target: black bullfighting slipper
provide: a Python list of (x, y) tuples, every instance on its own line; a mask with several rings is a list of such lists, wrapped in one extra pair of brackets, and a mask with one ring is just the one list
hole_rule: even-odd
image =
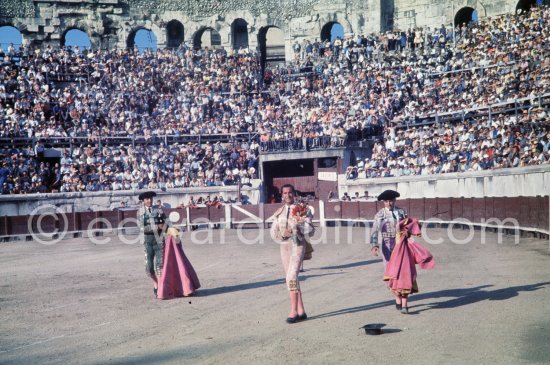
[(287, 323), (292, 324), (297, 322), (299, 318), (299, 316), (297, 315), (294, 317), (288, 317), (286, 320)]

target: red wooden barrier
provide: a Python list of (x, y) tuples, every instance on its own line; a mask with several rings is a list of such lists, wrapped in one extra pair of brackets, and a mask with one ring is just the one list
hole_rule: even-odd
[[(410, 208), (410, 199), (403, 199), (396, 202), (396, 206), (400, 208), (405, 210), (408, 216), (412, 216), (410, 214), (411, 209)], [(377, 212), (384, 207), (384, 206), (383, 202), (379, 201), (376, 201), (376, 212)]]
[[(64, 230), (67, 232), (74, 232), (78, 230), (77, 227), (77, 213), (72, 212), (70, 213), (64, 213), (66, 220), (66, 221), (62, 218), (60, 222), (60, 230)], [(64, 225), (66, 224), (65, 228), (64, 229)]]
[(19, 235), (30, 234), (29, 225), (29, 216), (12, 216), (7, 218), (8, 224), (8, 235)]
[(77, 230), (80, 231), (86, 231), (92, 229), (97, 229), (97, 221), (96, 219), (98, 215), (98, 212), (78, 212), (80, 213), (76, 213), (77, 217), (76, 219), (77, 225)]
[(519, 205), (519, 216), (516, 218), (519, 222), (521, 226), (525, 226), (527, 221), (529, 220), (530, 209), (529, 198), (525, 197), (524, 197), (520, 199), (516, 198), (513, 198), (516, 202), (517, 205)]
[[(272, 216), (282, 205), (282, 203), (277, 203), (273, 204), (263, 204), (263, 209), (264, 219), (266, 220)], [(233, 216), (235, 214), (235, 210), (233, 210), (232, 213)]]
[(0, 219), (0, 236), (3, 236), (8, 235), (8, 220), (6, 216), (1, 216)]
[[(405, 199), (397, 201), (397, 206), (407, 210), (409, 215), (423, 219), (434, 217), (444, 220), (454, 220), (465, 217), (476, 224), (493, 217), (502, 220), (508, 218), (516, 219), (522, 227), (532, 227), (546, 230), (550, 230), (549, 211), (549, 196), (544, 197), (452, 198), (420, 199)], [(105, 224), (97, 220), (101, 218), (108, 220), (113, 228), (117, 228), (120, 222), (128, 218), (135, 218), (124, 223), (124, 227), (135, 227), (137, 211), (133, 210), (87, 212), (58, 214), (37, 216), (10, 216), (0, 217), (0, 235), (23, 235), (30, 234), (29, 223), (33, 232), (38, 233), (39, 224), (43, 233), (81, 231), (106, 228)], [(364, 219), (371, 220), (379, 209), (384, 206), (383, 202), (325, 202), (325, 219)], [(191, 222), (197, 222), (198, 218), (208, 222), (220, 223), (225, 219), (225, 208), (203, 208), (190, 210)], [(243, 209), (257, 217), (270, 218), (282, 203), (258, 205), (238, 205)], [(232, 207), (232, 221), (236, 223), (254, 219)], [(180, 218), (175, 224), (180, 224), (186, 221), (186, 209), (164, 209), (167, 216), (174, 211), (178, 212)], [(318, 200), (311, 203), (315, 210), (314, 219), (318, 219), (320, 215)], [(95, 220), (95, 224), (89, 225)]]
[(314, 215), (313, 220), (318, 220), (320, 216), (319, 203), (318, 199), (314, 201), (310, 201), (309, 200), (308, 205), (312, 207), (314, 211)]
[(493, 216), (498, 219), (502, 220), (507, 217), (506, 216), (506, 202), (507, 198), (501, 197), (497, 197), (493, 199)]
[(485, 198), (471, 198), (472, 200), (472, 222), (479, 223), (481, 223), (483, 219), (484, 221), (485, 215)]
[(503, 218), (512, 218), (517, 220), (521, 223), (521, 204), (522, 200), (517, 198), (505, 198), (504, 203), (505, 203), (504, 216)]
[(538, 227), (545, 230), (550, 230), (550, 199), (549, 195), (544, 197), (538, 197), (539, 201), (539, 206)]
[(63, 217), (59, 214), (43, 214), (41, 215), (29, 216), (28, 221), (31, 225), (31, 229), (33, 233), (40, 235), (42, 234), (47, 235), (55, 233), (60, 232), (64, 227)]
[(486, 197), (485, 200), (485, 209), (484, 216), (485, 220), (487, 220), (495, 217), (494, 212), (494, 204), (495, 198), (491, 197)]
[[(253, 218), (242, 212), (232, 206), (232, 210), (231, 214), (233, 223), (237, 223), (245, 221), (249, 222), (256, 221), (258, 218)], [(264, 204), (264, 219), (268, 219), (270, 217), (274, 214), (276, 210), (282, 206), (282, 204)], [(239, 205), (238, 208), (242, 209), (256, 217), (260, 217), (260, 205)], [(266, 206), (270, 206), (268, 207), (266, 212), (266, 210)]]
[(210, 221), (215, 223), (224, 222), (225, 220), (225, 208), (222, 206), (218, 207), (208, 207), (209, 213), (209, 219)]
[(437, 200), (438, 199), (425, 199), (424, 204), (424, 219), (428, 220), (429, 219), (433, 218), (437, 218), (438, 211)]
[(525, 202), (528, 207), (528, 212), (526, 217), (525, 218), (525, 223), (522, 222), (521, 225), (524, 226), (530, 227), (534, 227), (538, 228), (538, 216), (540, 208), (540, 204), (539, 199), (538, 197), (528, 197)]
[(462, 218), (466, 219), (473, 222), (474, 221), (473, 202), (473, 198), (463, 198), (462, 214)]
[(123, 227), (136, 227), (138, 226), (137, 219), (137, 215), (138, 211), (136, 210), (121, 210), (120, 213), (120, 222), (123, 222)]
[(445, 221), (449, 221), (452, 220), (452, 205), (451, 198), (436, 198), (437, 204), (437, 215), (433, 218), (437, 218)]
[(359, 209), (359, 203), (357, 202), (342, 202), (341, 205), (341, 215), (342, 219), (358, 219), (360, 218)]
[(178, 218), (176, 220), (171, 223), (177, 225), (185, 224), (187, 220), (187, 213), (185, 208), (164, 208), (163, 211), (168, 219), (170, 219), (170, 214), (174, 212), (178, 214), (172, 214), (173, 219), (174, 218)]
[(341, 206), (341, 202), (329, 202), (325, 203), (325, 217), (328, 219), (341, 219), (342, 215), (341, 216), (342, 211)]
[(199, 223), (205, 223), (209, 221), (208, 207), (201, 207), (199, 208), (195, 208), (189, 209), (189, 216), (191, 224), (192, 223), (196, 222)]
[[(98, 212), (98, 221), (97, 228), (101, 229), (105, 229), (109, 228), (113, 229), (117, 229), (120, 221), (120, 215), (118, 211), (100, 211), (102, 212)], [(108, 224), (105, 222), (109, 222)]]
[(424, 199), (409, 199), (409, 211), (407, 212), (409, 217), (415, 217), (420, 220), (424, 220), (425, 218), (425, 204)]
[(376, 207), (376, 203), (374, 202), (359, 202), (359, 215), (362, 219), (373, 220), (374, 217), (377, 212)]
[(463, 204), (463, 198), (451, 198), (451, 215), (452, 219), (450, 220), (455, 220), (460, 219), (464, 217)]

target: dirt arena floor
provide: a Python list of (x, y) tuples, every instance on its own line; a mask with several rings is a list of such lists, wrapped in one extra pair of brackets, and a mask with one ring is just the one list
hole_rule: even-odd
[[(524, 237), (515, 245), (513, 237), (507, 235), (499, 245), (495, 233), (487, 233), (484, 240), (480, 231), (474, 231), (470, 242), (462, 244), (452, 243), (446, 228), (428, 229), (431, 238), (442, 238), (443, 243), (425, 245), (436, 257), (436, 270), (419, 270), (419, 293), (411, 297), (410, 314), (405, 316), (397, 311), (382, 279), (383, 266), (381, 260), (370, 256), (365, 228), (327, 228), (325, 242), (316, 245), (313, 260), (307, 261), (301, 279), (308, 321), (290, 325), (285, 322), (290, 306), (284, 282), (278, 247), (264, 230), (231, 230), (197, 231), (184, 234), (184, 249), (198, 273), (202, 286), (196, 297), (163, 301), (154, 299), (151, 282), (144, 274), (144, 257), (141, 245), (125, 243), (115, 236), (102, 238), (109, 242), (95, 244), (88, 238), (66, 239), (50, 246), (30, 240), (0, 243), (0, 364), (366, 364), (525, 364), (550, 362), (550, 253), (548, 241)], [(384, 333), (379, 336), (366, 335), (361, 327), (369, 323), (384, 323)], [(469, 231), (453, 230), (454, 238), (467, 239)], [(256, 243), (243, 243), (243, 236), (252, 241)]]

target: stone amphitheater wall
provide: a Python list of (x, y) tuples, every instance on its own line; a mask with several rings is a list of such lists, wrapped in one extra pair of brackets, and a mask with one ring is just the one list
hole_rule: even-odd
[(143, 28), (154, 32), (159, 47), (165, 47), (168, 39), (166, 25), (173, 20), (179, 21), (184, 27), (184, 41), (192, 45), (194, 36), (203, 29), (210, 28), (219, 32), (222, 47), (232, 48), (231, 24), (237, 19), (243, 19), (247, 24), (249, 46), (254, 50), (258, 45), (258, 36), (263, 28), (276, 26), (284, 33), (287, 55), (292, 43), (296, 41), (320, 39), (323, 26), (332, 23), (339, 23), (347, 34), (364, 34), (392, 29), (405, 29), (417, 27), (438, 27), (442, 24), (450, 25), (458, 11), (466, 6), (477, 10), (479, 18), (515, 12), (518, 0), (457, 0), (453, 1), (439, 0), (417, 1), (399, 0), (247, 0), (64, 0), (1, 0), (0, 5), (0, 25), (12, 25), (22, 33), (24, 44), (36, 46), (50, 45), (61, 46), (65, 32), (74, 29), (80, 29), (88, 34), (93, 48), (125, 48), (128, 44), (128, 38), (136, 31)]

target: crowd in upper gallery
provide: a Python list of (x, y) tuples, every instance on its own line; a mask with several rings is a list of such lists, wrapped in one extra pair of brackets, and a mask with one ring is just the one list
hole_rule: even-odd
[[(340, 147), (351, 141), (376, 140), (371, 157), (345, 172), (348, 178), (444, 173), (548, 163), (548, 138), (549, 128), (547, 106), (549, 89), (549, 9), (537, 6), (524, 15), (509, 14), (451, 28), (419, 29), (344, 37), (329, 41), (308, 40), (293, 43), (289, 62), (262, 68), (261, 57), (255, 50), (195, 49), (184, 44), (177, 49), (147, 50), (80, 50), (76, 47), (9, 48), (1, 53), (0, 82), (0, 184), (3, 193), (115, 190), (149, 188), (228, 185), (257, 178), (259, 152), (273, 148)], [(58, 164), (42, 159), (41, 151), (48, 140), (73, 137), (85, 142), (64, 149)], [(234, 136), (240, 133), (252, 136), (248, 141), (229, 139), (217, 143), (193, 142), (189, 144), (157, 142), (164, 136)], [(33, 146), (17, 147), (9, 141), (23, 137), (33, 141)], [(109, 139), (128, 136), (139, 143), (109, 144)]]

